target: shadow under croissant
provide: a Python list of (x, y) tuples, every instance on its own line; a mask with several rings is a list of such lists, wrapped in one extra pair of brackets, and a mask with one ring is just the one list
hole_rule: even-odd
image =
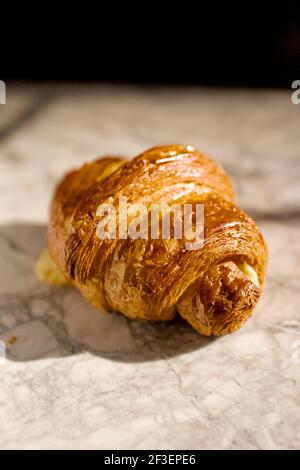
[(123, 315), (115, 313), (104, 315), (93, 309), (75, 288), (67, 287), (54, 288), (40, 283), (34, 272), (34, 265), (38, 256), (46, 244), (46, 229), (45, 225), (23, 224), (13, 224), (0, 227), (0, 253), (2, 278), (0, 285), (0, 341), (5, 341), (7, 360), (28, 361), (51, 357), (65, 357), (85, 351), (107, 359), (122, 362), (144, 362), (169, 358), (210, 345), (216, 338), (202, 337), (181, 319), (168, 323), (142, 323), (126, 319)]

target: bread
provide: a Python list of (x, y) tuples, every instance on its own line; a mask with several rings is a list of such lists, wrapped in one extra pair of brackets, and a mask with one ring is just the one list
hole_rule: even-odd
[[(48, 248), (51, 256), (66, 279), (80, 290), (89, 302), (102, 312), (118, 311), (132, 319), (146, 321), (169, 321), (179, 315), (202, 335), (222, 335), (237, 330), (251, 314), (261, 294), (265, 274), (267, 251), (263, 236), (252, 219), (235, 205), (235, 195), (230, 178), (218, 164), (190, 146), (170, 145), (150, 149), (130, 161), (111, 157), (99, 159), (67, 174), (57, 187), (52, 203), (48, 237)], [(194, 220), (196, 204), (204, 204), (204, 245), (197, 249), (186, 249), (186, 238), (177, 239), (173, 236), (169, 239), (132, 239), (128, 236), (124, 239), (100, 239), (96, 230), (100, 219), (98, 209), (102, 204), (112, 203), (118, 213), (119, 196), (126, 197), (129, 205), (143, 203), (149, 213), (153, 204), (191, 204)]]

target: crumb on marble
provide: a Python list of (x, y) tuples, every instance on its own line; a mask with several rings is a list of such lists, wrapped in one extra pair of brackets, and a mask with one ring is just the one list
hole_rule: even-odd
[(8, 339), (8, 343), (10, 346), (14, 345), (17, 340), (17, 337), (13, 335)]

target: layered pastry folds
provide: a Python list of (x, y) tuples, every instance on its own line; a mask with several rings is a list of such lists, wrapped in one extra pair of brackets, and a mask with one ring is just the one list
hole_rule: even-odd
[[(235, 195), (230, 178), (218, 164), (190, 146), (170, 145), (150, 149), (130, 161), (111, 157), (99, 159), (67, 174), (57, 188), (52, 203), (48, 237), (48, 247), (50, 255), (66, 280), (78, 288), (90, 303), (103, 312), (118, 311), (132, 319), (147, 321), (168, 321), (179, 315), (202, 335), (222, 335), (238, 329), (251, 314), (259, 298), (264, 281), (267, 252), (263, 237), (253, 220), (235, 204)], [(198, 204), (204, 204), (204, 244), (198, 249), (188, 250), (184, 239), (176, 239), (171, 235), (169, 239), (133, 239), (129, 238), (100, 239), (97, 233), (99, 218), (97, 210), (101, 204), (113, 204), (117, 211), (120, 196), (127, 198), (128, 204), (143, 203), (150, 212), (151, 204), (191, 204), (193, 208)]]

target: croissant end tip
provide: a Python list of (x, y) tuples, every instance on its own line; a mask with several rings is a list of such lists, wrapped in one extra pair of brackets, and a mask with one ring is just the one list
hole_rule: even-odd
[(260, 295), (260, 288), (248, 274), (243, 272), (234, 262), (225, 262), (210, 268), (201, 279), (196, 281), (184, 294), (180, 299), (177, 305), (177, 309), (180, 315), (202, 334), (209, 336), (218, 336), (230, 333), (240, 328), (251, 315)]

